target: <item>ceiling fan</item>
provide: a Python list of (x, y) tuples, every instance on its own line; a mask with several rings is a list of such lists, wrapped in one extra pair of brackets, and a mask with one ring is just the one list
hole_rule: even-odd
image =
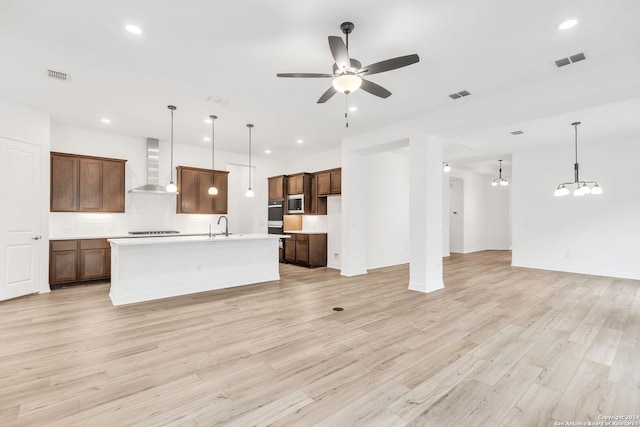
[(365, 76), (385, 72), (410, 65), (419, 62), (418, 54), (413, 54), (380, 61), (363, 67), (360, 61), (349, 56), (349, 34), (354, 30), (354, 24), (350, 22), (345, 22), (340, 25), (340, 29), (346, 36), (346, 45), (340, 36), (328, 36), (329, 46), (334, 60), (333, 69), (333, 74), (311, 73), (278, 73), (277, 77), (310, 78), (333, 78), (332, 86), (318, 99), (317, 103), (323, 103), (330, 99), (336, 92), (348, 94), (360, 88), (365, 91), (381, 98), (386, 98), (390, 96), (391, 92), (379, 85), (362, 77)]

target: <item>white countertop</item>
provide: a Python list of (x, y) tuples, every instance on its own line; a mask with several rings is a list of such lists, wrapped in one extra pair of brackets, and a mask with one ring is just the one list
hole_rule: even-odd
[(317, 231), (311, 231), (299, 230), (296, 230), (292, 231), (284, 231), (285, 234), (327, 234), (327, 232)]
[(229, 236), (221, 235), (214, 235), (212, 238), (207, 235), (176, 235), (165, 237), (137, 237), (115, 238), (109, 238), (108, 241), (113, 244), (119, 246), (134, 246), (149, 245), (172, 244), (197, 243), (217, 243), (237, 241), (275, 239), (285, 238), (289, 237), (285, 235), (269, 234), (246, 234), (240, 233), (238, 234), (230, 234)]

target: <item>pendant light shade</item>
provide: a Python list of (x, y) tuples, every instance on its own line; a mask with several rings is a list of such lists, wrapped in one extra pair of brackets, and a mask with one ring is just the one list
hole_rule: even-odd
[(508, 186), (509, 184), (508, 180), (502, 177), (502, 161), (504, 160), (499, 160), (499, 177), (493, 180), (491, 184), (494, 187), (499, 186), (497, 185), (504, 186)]
[(573, 192), (573, 196), (578, 197), (586, 195), (600, 195), (603, 191), (596, 181), (581, 181), (579, 178), (578, 149), (577, 129), (581, 122), (575, 122), (571, 124), (574, 126), (575, 140), (574, 144), (575, 148), (574, 178), (574, 182), (567, 182), (559, 184), (554, 192), (554, 196), (559, 197), (568, 195), (571, 191), (565, 186), (571, 186), (575, 185), (575, 188)]
[[(212, 127), (212, 135), (211, 139), (212, 143), (212, 170), (215, 170), (215, 127), (214, 123), (217, 118), (218, 117), (214, 115), (210, 115), (209, 118), (211, 119)], [(211, 185), (208, 190), (208, 194), (213, 196), (218, 194), (218, 190), (215, 186), (215, 174), (214, 174), (212, 187)]]
[(254, 197), (254, 192), (252, 189), (251, 184), (252, 172), (251, 158), (252, 138), (251, 140), (252, 132), (252, 128), (255, 126), (252, 124), (247, 124), (247, 126), (249, 130), (249, 183), (248, 188), (245, 194), (246, 197), (250, 198)]
[(170, 183), (166, 187), (166, 191), (169, 193), (177, 193), (177, 187), (173, 179), (173, 173), (174, 169), (173, 164), (173, 159), (174, 145), (173, 141), (174, 135), (174, 112), (177, 107), (170, 105), (167, 107), (170, 111), (171, 115), (171, 122), (170, 145), (170, 154), (171, 176)]
[(451, 167), (448, 164), (448, 162), (444, 162), (443, 165), (443, 172), (446, 172), (447, 173), (451, 171)]

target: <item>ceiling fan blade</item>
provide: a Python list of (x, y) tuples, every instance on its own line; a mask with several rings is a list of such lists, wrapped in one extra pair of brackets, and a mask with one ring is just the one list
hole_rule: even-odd
[(388, 71), (403, 67), (419, 62), (419, 58), (417, 54), (411, 54), (413, 55), (408, 55), (394, 58), (382, 61), (372, 64), (363, 67), (356, 72), (358, 73), (363, 73), (369, 75)]
[(328, 37), (330, 49), (333, 57), (336, 64), (340, 69), (345, 70), (350, 67), (350, 60), (349, 56), (348, 51), (341, 37), (333, 36)]
[(391, 92), (379, 85), (368, 80), (362, 79), (362, 83), (360, 87), (363, 90), (374, 95), (382, 98), (386, 98), (390, 96)]
[(323, 78), (334, 77), (334, 75), (332, 74), (310, 73), (279, 73), (278, 72), (277, 77), (283, 77), (304, 78)]
[(317, 102), (318, 103), (323, 103), (330, 99), (337, 91), (336, 90), (332, 85), (319, 99)]

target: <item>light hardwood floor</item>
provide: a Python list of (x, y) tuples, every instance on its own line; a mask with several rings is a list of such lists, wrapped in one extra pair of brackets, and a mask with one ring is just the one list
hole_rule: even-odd
[(208, 426), (220, 425), (331, 426), (553, 426), (555, 421), (596, 421), (599, 415), (640, 415), (640, 282), (636, 281), (510, 267), (510, 252), (487, 251), (468, 255), (454, 255), (445, 261), (445, 289), (427, 295), (407, 290), (408, 265), (380, 269), (363, 276), (344, 278), (336, 270), (281, 266), (281, 281), (113, 308), (108, 297), (109, 284), (68, 288), (0, 303), (0, 426), (163, 425)]

